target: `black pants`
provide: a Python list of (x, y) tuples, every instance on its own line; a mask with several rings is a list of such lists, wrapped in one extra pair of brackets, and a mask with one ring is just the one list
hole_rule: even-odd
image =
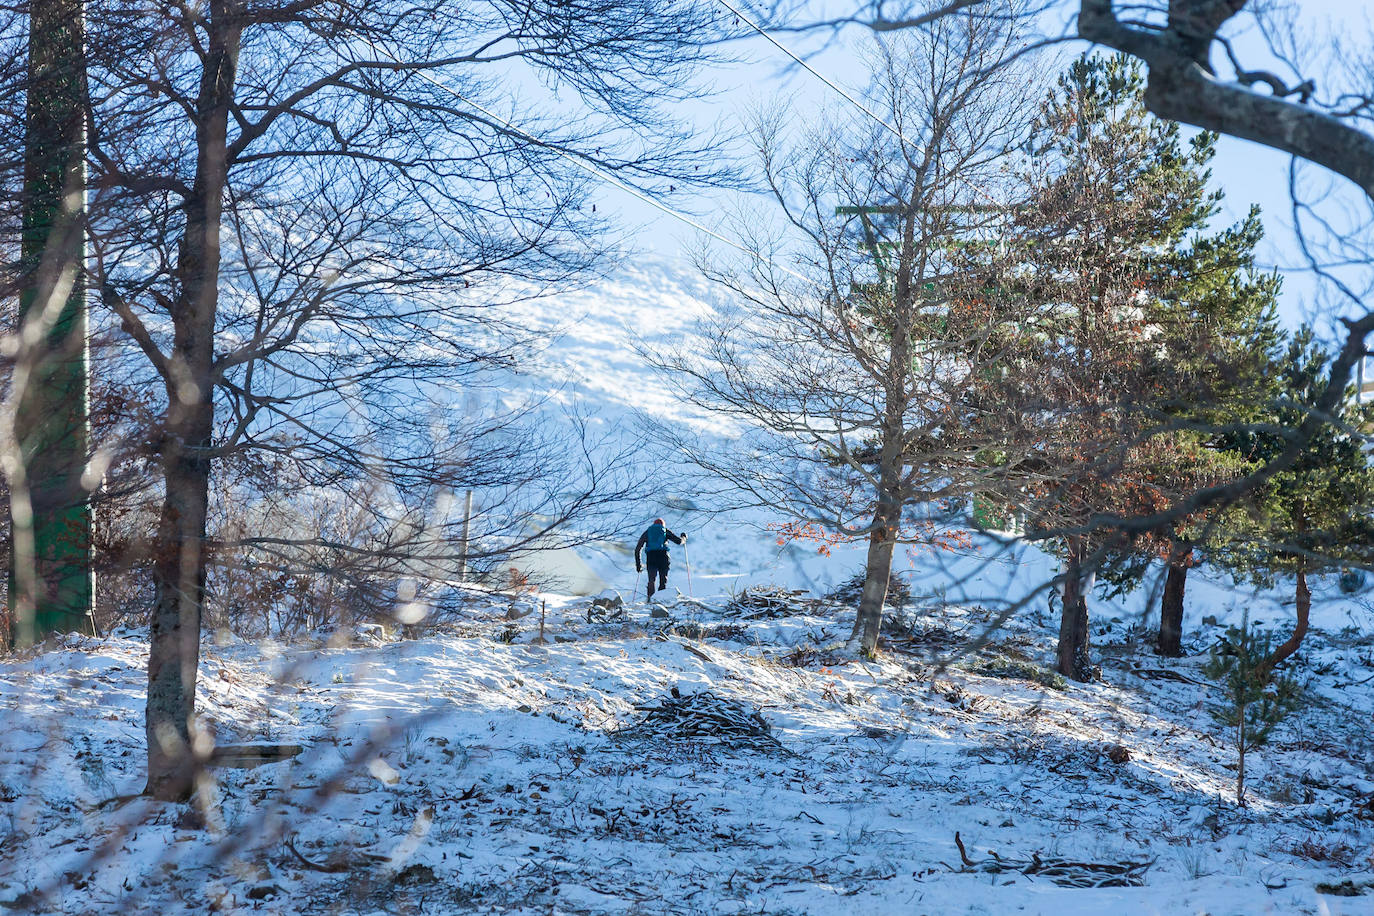
[[(648, 575), (647, 586), (647, 598), (651, 599), (655, 591), (666, 589), (667, 578), (670, 565), (668, 550), (647, 550), (645, 556)], [(657, 590), (654, 583), (656, 575), (658, 580)]]

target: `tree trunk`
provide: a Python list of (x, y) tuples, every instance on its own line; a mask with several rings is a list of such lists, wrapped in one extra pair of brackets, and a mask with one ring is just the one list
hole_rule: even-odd
[(168, 403), (163, 455), (165, 487), (153, 573), (156, 591), (151, 630), (146, 726), (148, 749), (148, 781), (144, 792), (160, 799), (184, 801), (193, 793), (198, 763), (193, 752), (196, 681), (206, 574), (205, 546), (213, 427), (213, 368), (220, 258), (220, 227), (228, 170), (228, 108), (234, 89), (240, 33), (237, 25), (224, 26), (227, 15), (221, 2), (211, 2), (210, 34), (197, 107), (197, 170), (192, 192), (184, 204), (185, 227), (178, 253), (177, 269), (181, 289), (172, 311), (174, 338), (167, 385)]
[(1168, 570), (1160, 607), (1160, 622), (1157, 647), (1157, 654), (1176, 658), (1182, 655), (1181, 640), (1184, 611), (1184, 599), (1188, 562), (1191, 557), (1191, 548), (1186, 545), (1176, 544), (1170, 555)]
[(1072, 540), (1068, 549), (1063, 576), (1063, 596), (1061, 612), (1061, 623), (1057, 651), (1057, 670), (1063, 675), (1082, 682), (1092, 681), (1093, 674), (1090, 659), (1089, 628), (1084, 577), (1081, 564), (1081, 546)]
[(1246, 704), (1242, 703), (1239, 708), (1239, 718), (1237, 726), (1238, 756), (1237, 791), (1237, 803), (1239, 807), (1245, 807), (1245, 761), (1247, 746), (1247, 737), (1245, 727), (1245, 720)]
[[(910, 335), (917, 297), (912, 283), (913, 271), (924, 272), (924, 254), (913, 258), (915, 221), (908, 216), (901, 219), (901, 252), (893, 279), (893, 294), (889, 344), (880, 385), (883, 400), (876, 499), (873, 526), (866, 563), (864, 586), (850, 643), (861, 636), (859, 648), (862, 655), (871, 656), (876, 653), (896, 542), (900, 537), (906, 463), (906, 411), (913, 398), (910, 382), (912, 360)], [(912, 200), (920, 200), (918, 189), (912, 189)], [(879, 272), (885, 271), (879, 258)]]
[(888, 588), (895, 545), (894, 539), (895, 533), (885, 525), (875, 529), (870, 538), (866, 564), (866, 574), (855, 624), (850, 637), (851, 641), (861, 636), (859, 647), (862, 653), (870, 656), (875, 653), (881, 625), (883, 609)]
[(1279, 665), (1297, 652), (1309, 628), (1311, 595), (1307, 582), (1305, 568), (1299, 568), (1296, 577), (1295, 602), (1296, 608), (1296, 623), (1295, 630), (1287, 640), (1276, 648), (1268, 659), (1264, 660), (1256, 669), (1256, 676), (1262, 684), (1267, 682), (1272, 671)]
[(902, 507), (901, 490), (901, 475), (903, 468), (901, 415), (890, 410), (885, 424), (879, 469), (879, 485), (872, 532), (866, 561), (864, 586), (850, 642), (861, 636), (859, 651), (869, 657), (876, 652), (896, 542), (899, 537)]
[[(207, 434), (199, 436), (200, 446), (192, 445), (198, 436), (189, 429), (171, 435), (186, 442), (169, 448), (164, 463), (166, 493), (158, 531), (159, 548), (152, 571), (156, 590), (151, 626), (146, 723), (148, 750), (148, 780), (145, 792), (160, 799), (184, 801), (193, 793), (197, 763), (192, 752), (201, 619), (205, 582), (204, 548), (208, 510), (209, 461), (201, 456), (209, 445), (208, 427)], [(195, 412), (208, 417), (208, 409)]]
[(9, 578), (14, 643), (27, 646), (53, 632), (92, 631), (92, 549), (90, 500), (82, 481), (89, 445), (89, 388), (83, 264), (85, 252), (85, 142), (86, 82), (84, 52), (84, 13), (82, 0), (39, 0), (30, 7), (29, 50), (21, 250), (23, 285), (18, 304), (19, 334), (23, 344), (11, 370), (18, 400), (14, 421), (14, 461), (9, 472), (12, 530)]

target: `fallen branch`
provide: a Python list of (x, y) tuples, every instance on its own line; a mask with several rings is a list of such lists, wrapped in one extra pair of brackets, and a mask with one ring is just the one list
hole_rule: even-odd
[(689, 644), (680, 642), (678, 644), (687, 651), (709, 663), (714, 663), (712, 657), (705, 652)]
[(1159, 680), (1174, 680), (1193, 684), (1211, 689), (1215, 688), (1215, 685), (1189, 677), (1178, 672), (1167, 669), (1140, 667), (1133, 667), (1129, 670), (1137, 676)]
[(1374, 680), (1374, 674), (1359, 681), (1354, 681), (1346, 684), (1342, 684), (1338, 682), (1332, 684), (1335, 689), (1342, 689), (1354, 686), (1360, 686)]
[[(340, 873), (356, 871), (358, 865), (357, 861), (349, 861), (320, 864), (313, 861), (304, 856), (294, 845), (291, 839), (287, 838), (284, 842), (287, 848), (303, 866), (312, 870), (327, 873)], [(389, 863), (393, 860), (391, 856), (363, 851), (357, 854), (375, 866)]]
[(960, 837), (960, 833), (956, 830), (955, 841), (958, 848), (961, 859), (966, 867), (976, 867), (976, 863), (968, 857), (965, 847)]
[(302, 865), (311, 870), (326, 873), (339, 873), (351, 871), (352, 866), (347, 863), (320, 864), (313, 861), (304, 856), (294, 845), (291, 839), (287, 838), (285, 842), (286, 847)]
[(286, 744), (239, 744), (237, 745), (220, 745), (214, 748), (206, 761), (206, 766), (213, 766), (237, 768), (247, 768), (284, 761), (299, 755), (304, 749), (302, 745)]
[(960, 871), (977, 871), (993, 874), (1015, 871), (1025, 875), (1048, 877), (1059, 886), (1089, 888), (1116, 887), (1139, 887), (1145, 885), (1144, 874), (1154, 864), (1154, 860), (1137, 862), (1105, 863), (1084, 862), (1065, 859), (1042, 859), (1038, 853), (1033, 853), (1030, 859), (1005, 858), (989, 849), (990, 858), (978, 862), (970, 858), (958, 832), (955, 833), (955, 842), (964, 866)]
[(675, 608), (680, 605), (687, 604), (710, 612), (714, 612), (714, 608), (702, 601), (689, 596), (683, 595), (679, 592), (677, 597), (669, 607)]

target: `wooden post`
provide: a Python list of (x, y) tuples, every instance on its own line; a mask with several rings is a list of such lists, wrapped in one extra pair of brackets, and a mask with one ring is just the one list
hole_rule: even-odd
[(466, 491), (463, 525), (461, 537), (458, 576), (460, 582), (466, 581), (466, 574), (469, 545), (470, 526), (472, 513), (473, 493), (470, 489)]

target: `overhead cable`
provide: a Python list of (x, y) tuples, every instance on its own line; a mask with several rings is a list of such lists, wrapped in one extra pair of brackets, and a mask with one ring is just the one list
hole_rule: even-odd
[[(456, 98), (466, 105), (496, 122), (509, 131), (553, 152), (589, 174), (620, 189), (672, 217), (725, 244), (809, 284), (810, 279), (786, 266), (774, 262), (763, 254), (709, 228), (689, 215), (672, 207), (620, 178), (611, 172), (557, 145), (543, 140), (464, 95), (453, 87), (441, 81), (421, 67), (413, 67), (410, 71)], [(376, 53), (403, 67), (410, 67), (396, 55), (366, 37), (353, 33)]]
[[(727, 0), (718, 1), (733, 13), (743, 22), (775, 47), (888, 131), (906, 146), (917, 146), (914, 142), (908, 139), (897, 127), (875, 112), (836, 82), (830, 79), (776, 39), (746, 14)], [(966, 179), (957, 178), (964, 184), (975, 192), (994, 202), (992, 196)]]

